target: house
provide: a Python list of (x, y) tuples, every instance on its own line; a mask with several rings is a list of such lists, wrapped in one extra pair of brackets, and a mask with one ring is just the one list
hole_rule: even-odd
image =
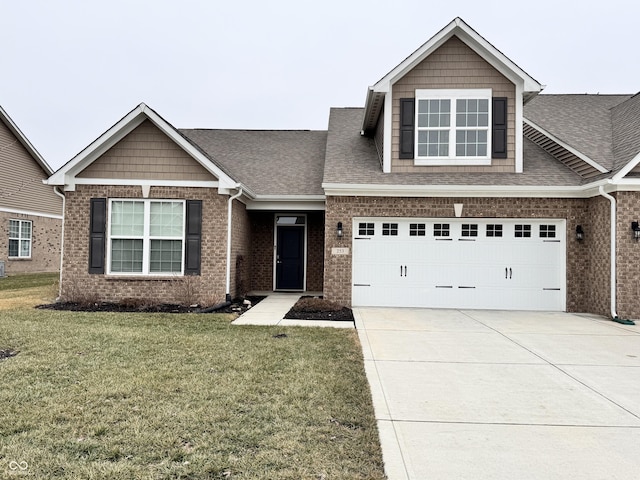
[(541, 85), (458, 17), (369, 88), (364, 108), (331, 108), (327, 131), (262, 131), (177, 129), (142, 103), (48, 179), (48, 183), (65, 189), (65, 241), (61, 293), (68, 296), (76, 281), (105, 301), (129, 298), (175, 299), (186, 291), (209, 303), (252, 291), (322, 291), (327, 298), (346, 305), (570, 311), (640, 318), (639, 294), (640, 136), (640, 96), (631, 95), (543, 95)]
[(60, 268), (60, 247), (62, 224), (63, 205), (62, 194), (56, 194), (53, 189), (43, 183), (53, 172), (50, 167), (17, 126), (2, 107), (0, 107), (0, 275), (9, 274), (44, 272), (57, 272)]

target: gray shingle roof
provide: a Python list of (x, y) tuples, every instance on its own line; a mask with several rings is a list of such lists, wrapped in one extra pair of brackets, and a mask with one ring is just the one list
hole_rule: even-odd
[(622, 168), (640, 152), (640, 94), (635, 95), (612, 109), (613, 131), (613, 147), (616, 160), (615, 168), (618, 169)]
[(179, 129), (180, 133), (196, 146), (229, 175), (249, 188), (258, 195), (324, 195), (321, 183), (323, 174), (327, 131), (275, 131), (241, 130)]
[(583, 179), (530, 141), (524, 139), (524, 172), (520, 174), (510, 173), (382, 173), (375, 146), (372, 139), (361, 136), (359, 129), (365, 109), (357, 108), (333, 108), (330, 114), (324, 177), (324, 183), (351, 184), (407, 185), (506, 185), (529, 186), (579, 186)]
[(631, 95), (566, 95), (539, 95), (529, 102), (524, 109), (524, 117), (530, 120), (554, 135), (562, 141), (590, 158), (609, 170), (615, 169), (616, 161), (613, 144), (612, 129), (612, 108), (629, 99)]

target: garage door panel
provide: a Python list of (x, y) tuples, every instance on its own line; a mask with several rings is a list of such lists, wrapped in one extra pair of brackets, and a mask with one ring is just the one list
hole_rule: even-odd
[[(375, 225), (375, 233), (366, 240), (353, 239), (353, 305), (414, 306), (444, 308), (474, 308), (548, 310), (564, 310), (566, 293), (565, 258), (565, 222), (561, 220), (496, 219), (356, 219), (353, 230), (359, 221)], [(395, 229), (396, 235), (382, 235), (383, 225), (388, 233)]]

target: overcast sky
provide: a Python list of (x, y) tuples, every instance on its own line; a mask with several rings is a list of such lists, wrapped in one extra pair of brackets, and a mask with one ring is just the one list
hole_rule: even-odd
[(177, 128), (298, 129), (327, 129), (329, 107), (362, 106), (368, 88), (458, 15), (537, 81), (547, 86), (544, 93), (637, 93), (640, 89), (640, 52), (637, 32), (640, 7), (638, 0), (540, 0), (533, 2), (510, 0), (419, 0), (295, 0), (246, 1), (240, 0), (0, 0), (0, 104), (54, 169), (60, 167), (141, 102), (145, 102)]

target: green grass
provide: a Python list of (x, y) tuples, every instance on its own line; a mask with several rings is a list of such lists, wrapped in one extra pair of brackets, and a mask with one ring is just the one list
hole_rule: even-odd
[(59, 273), (55, 272), (53, 273), (42, 273), (30, 274), (14, 275), (3, 278), (0, 278), (0, 291), (17, 290), (28, 288), (47, 286), (54, 284), (59, 280)]
[[(0, 362), (0, 478), (147, 479), (384, 479), (377, 430), (357, 336), (354, 330), (231, 326), (226, 315), (76, 313), (36, 310), (25, 307), (0, 311), (0, 347), (20, 351), (17, 355)], [(10, 470), (11, 462), (27, 462), (27, 471)]]

